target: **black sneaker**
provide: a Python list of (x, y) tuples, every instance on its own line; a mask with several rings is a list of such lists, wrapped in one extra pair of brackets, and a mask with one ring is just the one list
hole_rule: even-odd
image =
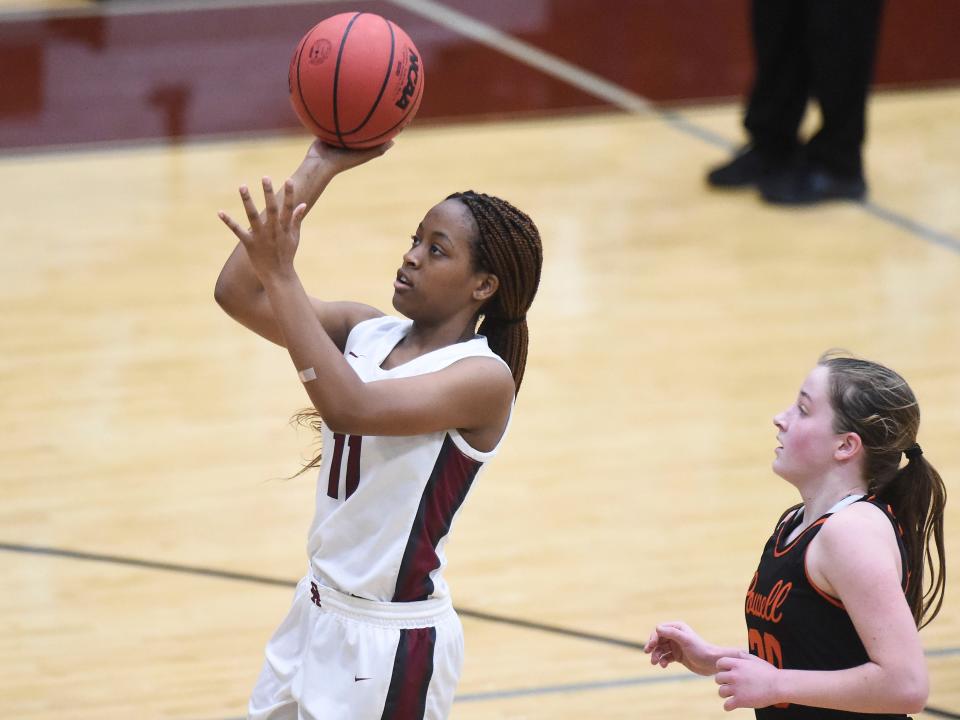
[(861, 176), (847, 177), (839, 176), (822, 168), (801, 165), (765, 178), (758, 184), (762, 198), (769, 203), (781, 205), (808, 205), (826, 201), (839, 200), (863, 200), (867, 193), (867, 185)]
[(707, 183), (711, 186), (717, 188), (744, 188), (757, 184), (770, 170), (769, 162), (752, 144), (740, 149), (732, 160), (711, 170), (707, 176)]

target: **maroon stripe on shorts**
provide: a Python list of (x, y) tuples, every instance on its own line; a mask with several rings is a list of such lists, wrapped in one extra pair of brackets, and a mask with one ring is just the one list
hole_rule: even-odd
[(453, 518), (463, 502), (482, 463), (467, 457), (454, 444), (450, 436), (446, 435), (433, 470), (424, 490), (411, 530), (399, 570), (393, 602), (409, 602), (427, 599), (434, 591), (430, 573), (439, 567), (440, 561), (436, 549), (440, 541), (448, 534)]
[(420, 720), (424, 717), (426, 700), (433, 669), (433, 655), (436, 637), (436, 629), (432, 627), (401, 630), (389, 688), (381, 720)]

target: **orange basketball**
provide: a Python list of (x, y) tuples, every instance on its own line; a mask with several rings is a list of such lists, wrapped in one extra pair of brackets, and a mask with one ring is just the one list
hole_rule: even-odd
[(386, 142), (398, 134), (415, 116), (423, 95), (424, 71), (420, 53), (407, 34), (393, 22), (373, 13), (354, 12), (335, 15), (318, 23), (299, 42), (291, 58), (288, 80), (291, 103), (302, 124), (326, 143), (347, 148), (369, 148)]

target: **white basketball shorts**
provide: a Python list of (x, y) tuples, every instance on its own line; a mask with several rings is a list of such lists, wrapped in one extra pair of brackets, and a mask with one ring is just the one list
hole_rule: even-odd
[(349, 596), (323, 586), (308, 576), (299, 581), (290, 611), (268, 643), (265, 662), (248, 703), (249, 720), (443, 720), (449, 716), (463, 661), (463, 629), (448, 597), (408, 603), (373, 602)]

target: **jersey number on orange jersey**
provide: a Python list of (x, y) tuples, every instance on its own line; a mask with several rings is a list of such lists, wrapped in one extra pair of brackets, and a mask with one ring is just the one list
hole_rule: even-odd
[[(762, 636), (759, 630), (751, 627), (748, 632), (748, 643), (752, 653), (781, 670), (783, 666), (781, 645), (775, 636), (770, 633), (764, 632)], [(789, 707), (789, 703), (778, 703), (773, 707), (780, 708), (785, 708)]]

